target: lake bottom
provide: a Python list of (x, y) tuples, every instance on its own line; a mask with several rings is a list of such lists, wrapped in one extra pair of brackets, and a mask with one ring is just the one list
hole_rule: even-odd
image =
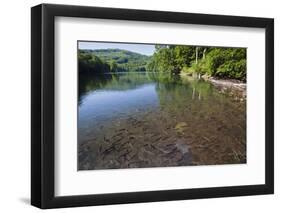
[[(143, 103), (154, 98), (138, 95), (141, 99), (128, 97), (134, 101), (128, 102), (134, 106), (122, 111), (123, 102), (127, 99), (117, 101), (111, 106), (101, 106), (105, 112), (110, 111), (111, 113), (102, 114), (93, 102), (97, 94), (101, 95), (96, 89), (94, 93), (87, 93), (84, 100), (85, 111), (81, 111), (79, 131), (78, 154), (78, 170), (137, 168), (160, 167), (207, 165), (237, 164), (246, 163), (246, 100), (240, 101), (221, 93), (206, 82), (187, 84), (182, 81), (178, 84), (161, 83), (157, 81), (153, 84), (143, 84), (139, 87), (147, 87), (146, 95), (150, 89), (157, 93), (155, 100), (139, 107), (137, 103)], [(140, 88), (132, 88), (133, 92)], [(100, 91), (104, 95), (104, 90)], [(83, 113), (87, 115), (83, 117)], [(83, 105), (80, 110), (83, 110)]]

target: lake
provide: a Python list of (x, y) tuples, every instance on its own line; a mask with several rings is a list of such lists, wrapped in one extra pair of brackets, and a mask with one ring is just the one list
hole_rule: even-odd
[(238, 97), (235, 92), (231, 91), (220, 90), (207, 81), (184, 76), (144, 72), (131, 72), (114, 74), (110, 73), (100, 75), (79, 75), (78, 125), (78, 170), (161, 167), (174, 166), (217, 165), (246, 163), (246, 100)]

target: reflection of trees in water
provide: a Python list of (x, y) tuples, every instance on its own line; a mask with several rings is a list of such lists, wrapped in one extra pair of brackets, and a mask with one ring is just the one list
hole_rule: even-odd
[(79, 75), (78, 90), (78, 101), (79, 105), (81, 104), (83, 99), (86, 95), (88, 92), (93, 91), (99, 88), (102, 88), (111, 77), (110, 75), (102, 75), (94, 74), (96, 75), (90, 74), (81, 74)]
[(205, 100), (215, 98), (213, 97), (217, 95), (213, 91), (213, 86), (209, 83), (202, 80), (190, 79), (180, 78), (176, 77), (177, 79), (166, 80), (164, 81), (159, 81), (157, 84), (156, 89), (159, 97), (160, 103), (167, 104), (167, 100), (168, 102), (172, 102), (175, 104), (179, 103), (180, 104), (187, 104), (193, 100)]
[(185, 105), (192, 101), (201, 100), (209, 100), (214, 101), (222, 96), (218, 92), (214, 92), (214, 88), (210, 83), (200, 80), (188, 77), (182, 77), (178, 75), (169, 74), (152, 72), (127, 72), (125, 73), (110, 73), (99, 75), (100, 74), (90, 75), (80, 74), (79, 79), (79, 105), (83, 102), (83, 98), (90, 92), (97, 90), (105, 90), (123, 91), (128, 90), (135, 89), (149, 83), (155, 83), (158, 96), (160, 104), (164, 105), (168, 104), (177, 105)]
[(141, 73), (135, 72), (126, 72), (122, 73), (118, 73), (96, 74), (80, 74), (79, 77), (79, 105), (82, 103), (83, 99), (87, 94), (89, 92), (91, 92), (97, 90), (106, 90), (123, 91), (133, 89), (135, 89), (145, 84), (154, 82), (153, 81), (153, 80), (148, 77), (147, 73), (139, 72)]
[(221, 120), (225, 120), (226, 112), (238, 111), (244, 116), (245, 110), (245, 104), (236, 102), (232, 99), (223, 94), (221, 94), (214, 88), (212, 84), (203, 80), (200, 80), (183, 77), (175, 81), (171, 80), (172, 81), (166, 80), (165, 82), (159, 81), (156, 85), (156, 89), (158, 96), (161, 109), (171, 115), (176, 119), (190, 118), (190, 120), (195, 121), (199, 119), (211, 117), (215, 116), (220, 118)]
[(89, 92), (102, 89), (103, 90), (109, 90), (122, 91), (126, 90), (135, 89), (143, 85), (154, 82), (161, 82), (166, 83), (164, 82), (176, 83), (178, 76), (173, 76), (165, 74), (154, 73), (144, 72), (126, 72), (122, 73), (117, 73), (95, 74), (79, 74), (79, 104), (84, 96)]

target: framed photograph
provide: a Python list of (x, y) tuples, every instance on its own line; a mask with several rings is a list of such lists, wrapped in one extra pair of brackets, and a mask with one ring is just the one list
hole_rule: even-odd
[(162, 201), (189, 199), (268, 194), (274, 193), (274, 20), (269, 18), (246, 17), (139, 10), (43, 4), (31, 8), (31, 59), (32, 92), (31, 189), (31, 204), (40, 208), (51, 208)]

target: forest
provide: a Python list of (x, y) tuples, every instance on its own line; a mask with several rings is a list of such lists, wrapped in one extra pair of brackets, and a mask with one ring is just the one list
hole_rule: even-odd
[(182, 74), (203, 76), (214, 77), (221, 79), (235, 79), (246, 82), (246, 48), (235, 48), (213, 47), (192, 46), (176, 45), (155, 45), (155, 51), (152, 56), (148, 56), (126, 50), (116, 49), (81, 50), (79, 50), (78, 58), (79, 60), (79, 71), (85, 73), (128, 72), (135, 72), (139, 71), (167, 73), (172, 74)]
[(125, 50), (117, 49), (99, 49), (95, 50), (79, 50), (78, 58), (79, 60), (79, 70), (83, 72), (93, 72), (97, 73), (114, 72), (131, 72), (146, 71), (146, 66), (148, 61), (150, 57), (148, 56), (129, 51)]
[(164, 72), (168, 72), (176, 74), (182, 73), (189, 74), (194, 74), (211, 76), (219, 78), (233, 79), (237, 79), (242, 81), (246, 81), (246, 48), (233, 48), (211, 47), (198, 47), (194, 46), (172, 45), (156, 45), (155, 48), (156, 50), (152, 57), (147, 66), (147, 70), (152, 71)]

